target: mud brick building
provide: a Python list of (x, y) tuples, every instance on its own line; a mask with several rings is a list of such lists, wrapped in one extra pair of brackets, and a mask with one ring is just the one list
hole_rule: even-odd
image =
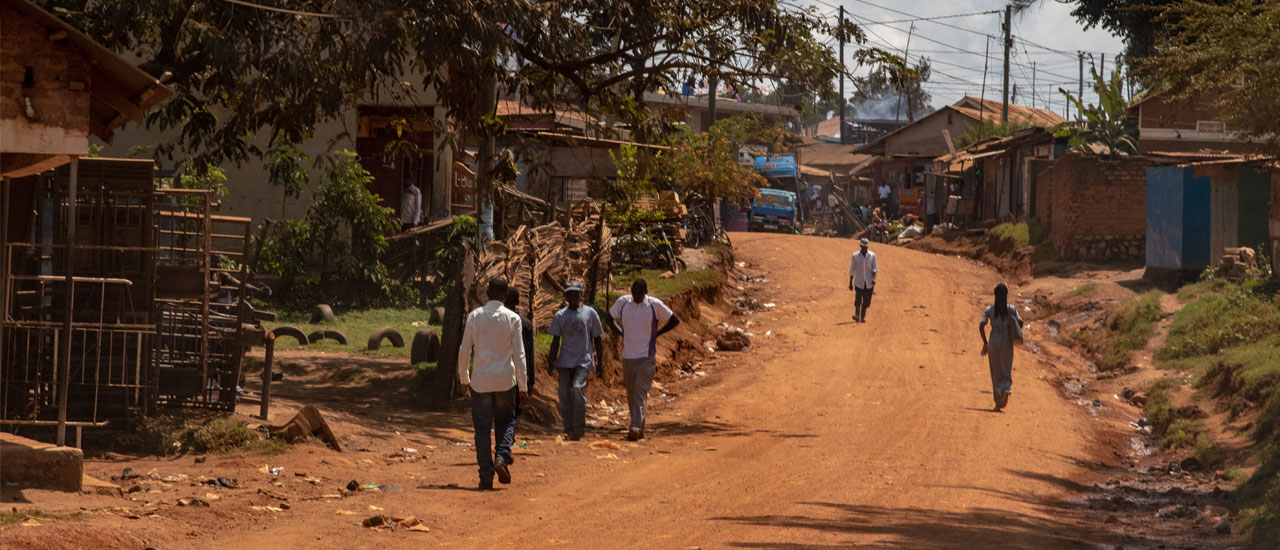
[(1038, 194), (1051, 200), (1037, 204), (1037, 212), (1047, 225), (1055, 246), (1065, 260), (1142, 260), (1145, 256), (1146, 218), (1146, 168), (1159, 162), (1143, 157), (1124, 157), (1112, 160), (1089, 154), (1071, 153), (1062, 156), (1037, 177)]

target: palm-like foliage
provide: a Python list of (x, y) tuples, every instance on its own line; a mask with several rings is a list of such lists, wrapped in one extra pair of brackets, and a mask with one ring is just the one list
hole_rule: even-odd
[(1108, 81), (1095, 71), (1091, 71), (1093, 82), (1093, 87), (1099, 98), (1098, 104), (1084, 105), (1082, 101), (1064, 89), (1059, 88), (1059, 92), (1082, 114), (1079, 122), (1068, 121), (1054, 127), (1055, 137), (1069, 137), (1069, 145), (1073, 148), (1086, 148), (1094, 144), (1101, 144), (1108, 148), (1108, 157), (1115, 157), (1119, 151), (1136, 152), (1136, 127), (1128, 112), (1128, 103), (1124, 96), (1124, 84), (1121, 69), (1117, 67)]

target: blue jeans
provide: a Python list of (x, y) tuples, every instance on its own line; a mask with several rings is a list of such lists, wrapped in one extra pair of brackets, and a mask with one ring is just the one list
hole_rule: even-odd
[[(481, 482), (492, 482), (494, 475), (494, 463), (495, 457), (507, 464), (511, 464), (511, 454), (510, 449), (514, 441), (516, 424), (516, 408), (518, 396), (518, 389), (514, 387), (510, 390), (486, 393), (471, 391), (471, 409), (474, 428), (474, 441)], [(496, 434), (496, 441), (491, 443), (490, 429)]]
[(558, 369), (559, 378), (558, 382), (559, 410), (561, 415), (564, 432), (570, 435), (583, 435), (586, 429), (585, 414), (587, 400), (585, 394), (585, 389), (588, 383), (589, 370), (585, 367), (562, 367)]

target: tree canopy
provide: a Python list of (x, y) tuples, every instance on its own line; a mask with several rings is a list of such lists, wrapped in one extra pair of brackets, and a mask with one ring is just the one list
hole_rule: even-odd
[[(834, 76), (844, 69), (825, 37), (839, 36), (854, 44), (864, 44), (862, 33), (851, 22), (837, 28), (814, 9), (800, 9), (778, 0), (680, 0), (630, 3), (599, 0), (435, 0), (428, 2), (404, 0), (299, 0), (198, 2), (194, 0), (37, 0), (109, 48), (138, 58), (143, 69), (164, 80), (176, 95), (149, 115), (148, 127), (177, 131), (178, 137), (159, 151), (166, 154), (178, 147), (211, 164), (263, 156), (256, 134), (268, 130), (274, 142), (299, 143), (310, 138), (315, 125), (334, 119), (362, 99), (375, 96), (384, 99), (431, 87), (463, 133), (493, 122), (491, 104), (481, 100), (485, 75), (497, 78), (504, 89), (539, 107), (570, 103), (596, 112), (636, 112), (643, 92), (664, 89), (674, 92), (687, 75), (708, 75), (735, 86), (764, 83), (831, 96)], [(896, 58), (878, 49), (858, 46), (853, 54), (858, 63), (892, 64)]]
[(1167, 38), (1158, 46), (1155, 54), (1140, 66), (1150, 80), (1158, 81), (1171, 97), (1177, 99), (1193, 99), (1208, 98), (1219, 108), (1228, 127), (1248, 138), (1264, 142), (1274, 150), (1280, 150), (1275, 129), (1280, 128), (1280, 96), (1276, 92), (1276, 82), (1280, 82), (1280, 43), (1275, 38), (1276, 29), (1280, 27), (1280, 3), (1254, 0), (1232, 0), (1226, 3), (1187, 1), (1170, 8), (1166, 19), (1171, 22)]

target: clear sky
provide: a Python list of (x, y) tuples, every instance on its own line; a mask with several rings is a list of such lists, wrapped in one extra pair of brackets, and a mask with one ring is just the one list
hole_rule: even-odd
[[(983, 91), (984, 60), (989, 60), (986, 76), (986, 97), (1000, 99), (1002, 63), (1001, 21), (1005, 3), (997, 0), (954, 0), (947, 2), (920, 0), (796, 0), (799, 5), (810, 6), (835, 20), (838, 6), (843, 5), (847, 18), (860, 24), (868, 36), (870, 45), (902, 55), (910, 34), (908, 57), (913, 63), (922, 55), (932, 61), (933, 75), (927, 86), (934, 106), (953, 103), (965, 95), (979, 96)], [(1061, 114), (1066, 100), (1055, 90), (1063, 86), (1074, 92), (1078, 85), (1079, 66), (1076, 51), (1085, 50), (1086, 89), (1090, 62), (1099, 62), (1105, 53), (1107, 73), (1114, 68), (1115, 57), (1123, 50), (1123, 40), (1098, 27), (1087, 31), (1070, 13), (1075, 4), (1044, 0), (1040, 4), (1013, 16), (1014, 49), (1011, 53), (1010, 87), (1017, 86), (1016, 104), (1049, 106)], [(913, 19), (989, 12), (999, 13), (909, 21)], [(852, 95), (852, 85), (846, 81), (846, 95)], [(851, 63), (852, 47), (846, 46), (846, 55)], [(854, 73), (865, 73), (867, 68), (853, 68)], [(989, 43), (989, 58), (984, 56)], [(1086, 101), (1093, 96), (1086, 91)]]

